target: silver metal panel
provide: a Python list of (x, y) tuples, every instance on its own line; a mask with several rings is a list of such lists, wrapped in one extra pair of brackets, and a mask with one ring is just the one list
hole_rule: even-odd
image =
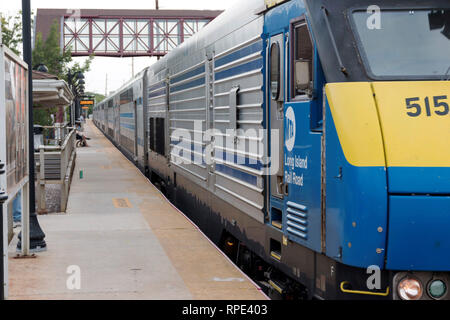
[[(148, 90), (148, 113), (149, 117), (159, 117), (166, 118), (166, 113), (167, 105), (166, 92), (158, 94), (160, 90), (161, 92), (161, 87), (153, 90), (148, 89), (156, 85), (161, 85), (166, 87), (166, 78), (156, 81), (152, 81), (148, 86), (147, 90)], [(157, 94), (157, 96), (154, 95)]]
[(113, 107), (111, 108), (108, 107), (107, 111), (108, 117), (108, 128), (112, 133), (114, 130), (114, 126), (115, 118), (114, 109)]
[[(148, 136), (150, 136), (150, 118), (165, 118), (165, 139), (166, 137), (165, 146), (165, 154), (167, 155), (169, 152), (168, 146), (169, 142), (168, 135), (168, 121), (167, 123), (168, 113), (167, 80), (167, 70), (163, 69), (159, 70), (155, 70), (152, 65), (148, 71), (148, 83), (146, 96), (148, 100), (147, 115), (145, 122), (149, 132)], [(148, 166), (154, 168), (156, 163), (168, 163), (167, 158), (151, 150), (149, 144), (145, 146), (148, 153)]]
[(204, 133), (207, 129), (206, 88), (206, 63), (204, 50), (201, 50), (173, 64), (169, 69), (169, 106), (168, 110), (170, 142), (170, 162), (180, 168), (182, 173), (201, 185), (206, 187), (208, 175), (208, 169), (204, 159), (203, 150), (206, 145), (203, 140)]
[(144, 124), (143, 117), (144, 113), (143, 104), (144, 100), (143, 99), (143, 77), (133, 83), (133, 100), (136, 106), (136, 117), (135, 121), (136, 131), (136, 139), (135, 144), (137, 147), (137, 152), (136, 157), (138, 162), (142, 167), (144, 164), (144, 150)]
[[(261, 222), (265, 221), (262, 212), (264, 205), (264, 199), (263, 190), (264, 186), (263, 171), (260, 165), (264, 156), (264, 148), (262, 143), (264, 138), (263, 123), (263, 104), (264, 100), (262, 89), (264, 80), (262, 70), (263, 66), (262, 51), (263, 46), (261, 37), (263, 22), (262, 18), (254, 21), (238, 32), (231, 34), (220, 41), (215, 45), (216, 51), (215, 62), (225, 61), (216, 65), (214, 70), (216, 77), (214, 83), (214, 102), (213, 125), (219, 131), (215, 134), (214, 159), (216, 164), (215, 169), (215, 193), (224, 200), (239, 208)], [(239, 87), (236, 101), (231, 100), (233, 89)], [(245, 57), (236, 52), (249, 52)], [(238, 130), (234, 133), (228, 130), (234, 127)], [(237, 59), (228, 58), (236, 55), (241, 57)], [(253, 52), (249, 48), (260, 48)]]
[[(120, 145), (127, 149), (127, 151), (133, 154), (134, 153), (135, 131), (134, 127), (135, 123), (134, 119), (135, 115), (134, 109), (134, 105), (131, 101), (130, 103), (120, 105), (120, 115), (121, 113), (120, 122), (120, 126), (121, 138)], [(128, 118), (123, 117), (124, 114), (131, 114), (132, 116)]]
[(116, 143), (119, 143), (120, 141), (120, 98), (119, 96), (115, 96), (113, 99), (114, 103), (114, 136), (113, 138)]

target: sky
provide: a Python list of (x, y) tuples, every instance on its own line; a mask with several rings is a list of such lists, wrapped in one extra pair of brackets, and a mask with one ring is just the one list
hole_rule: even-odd
[[(118, 89), (127, 81), (132, 78), (132, 58), (117, 58), (95, 57), (89, 72), (85, 74), (86, 79), (86, 92), (93, 92), (102, 94), (109, 93)], [(83, 9), (96, 9), (100, 8), (109, 9), (155, 9), (155, 0), (130, 0), (122, 1), (88, 0), (66, 1), (56, 0), (31, 0), (31, 8), (35, 13), (37, 8), (60, 8)], [(160, 9), (182, 9), (205, 10), (225, 10), (230, 7), (239, 2), (239, 0), (159, 0), (159, 5)], [(14, 14), (21, 9), (21, 0), (12, 0), (8, 1), (2, 0), (1, 13)], [(134, 70), (135, 74), (154, 63), (157, 58), (145, 57), (134, 58)], [(74, 62), (83, 62), (86, 58), (74, 58)], [(123, 7), (126, 2), (126, 8)]]

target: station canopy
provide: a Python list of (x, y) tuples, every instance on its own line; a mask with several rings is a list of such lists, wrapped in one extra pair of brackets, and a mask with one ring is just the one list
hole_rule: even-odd
[(74, 97), (67, 83), (63, 80), (59, 80), (58, 77), (45, 73), (37, 71), (33, 71), (33, 97), (34, 107), (42, 108), (61, 107), (70, 105)]

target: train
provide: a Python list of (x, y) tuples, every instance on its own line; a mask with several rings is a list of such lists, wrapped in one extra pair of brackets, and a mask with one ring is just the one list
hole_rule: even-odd
[(244, 271), (250, 276), (274, 299), (322, 299), (437, 300), (450, 299), (450, 238), (448, 232), (450, 225), (450, 8), (449, 0), (289, 0), (248, 0), (226, 11), (191, 38), (139, 74), (94, 108), (94, 124), (177, 206)]

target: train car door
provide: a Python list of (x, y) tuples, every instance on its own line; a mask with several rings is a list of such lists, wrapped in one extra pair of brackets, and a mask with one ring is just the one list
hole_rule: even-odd
[(114, 107), (115, 135), (115, 142), (120, 145), (120, 98), (118, 95), (114, 97)]
[(137, 102), (135, 99), (133, 104), (134, 118), (134, 151), (135, 161), (138, 161), (139, 157), (138, 156), (138, 121)]
[(283, 225), (283, 231), (288, 239), (320, 252), (321, 248), (322, 214), (321, 210), (322, 190), (322, 166), (323, 102), (322, 89), (325, 83), (321, 66), (306, 19), (303, 16), (291, 22), (289, 44), (289, 57), (286, 70), (289, 74), (287, 80), (288, 94), (284, 108), (285, 127), (284, 158), (284, 180), (286, 184), (284, 204)]
[(268, 121), (270, 130), (268, 130), (269, 137), (269, 156), (271, 160), (270, 183), (271, 196), (280, 199), (284, 198), (284, 176), (283, 155), (284, 151), (283, 147), (284, 135), (284, 99), (285, 95), (284, 90), (285, 85), (284, 82), (285, 74), (284, 70), (285, 60), (285, 55), (284, 34), (281, 33), (270, 38), (268, 45), (268, 82), (267, 86), (269, 106), (268, 115)]
[(103, 105), (103, 111), (102, 109), (103, 118), (102, 129), (103, 127), (103, 132), (106, 136), (107, 132), (107, 104), (106, 101)]

